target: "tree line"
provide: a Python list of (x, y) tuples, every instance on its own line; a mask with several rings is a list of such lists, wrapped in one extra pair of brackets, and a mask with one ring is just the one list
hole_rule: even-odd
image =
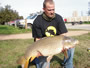
[(19, 16), (18, 12), (15, 10), (11, 9), (11, 6), (10, 5), (6, 5), (5, 8), (1, 7), (0, 8), (0, 24), (4, 24), (10, 21), (13, 21), (19, 19), (23, 19), (23, 16)]

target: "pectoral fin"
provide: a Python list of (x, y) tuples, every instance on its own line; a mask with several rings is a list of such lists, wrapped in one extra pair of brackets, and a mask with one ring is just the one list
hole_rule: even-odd
[(64, 53), (65, 58), (68, 58), (67, 49), (66, 50), (65, 48)]

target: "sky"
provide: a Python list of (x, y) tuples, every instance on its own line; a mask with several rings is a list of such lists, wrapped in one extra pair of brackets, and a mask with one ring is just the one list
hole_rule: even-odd
[[(55, 4), (55, 12), (59, 14), (63, 17), (72, 17), (72, 15), (73, 11), (77, 11), (78, 12), (78, 16), (82, 16), (80, 15), (86, 16), (88, 11), (88, 2), (90, 2), (90, 0), (54, 0)], [(5, 7), (5, 5), (10, 5), (11, 7), (11, 9), (16, 10), (19, 14), (19, 15), (24, 17), (25, 18), (31, 14), (29, 13), (33, 13), (37, 12), (42, 11), (43, 5), (43, 1), (45, 0), (0, 0), (0, 6)]]

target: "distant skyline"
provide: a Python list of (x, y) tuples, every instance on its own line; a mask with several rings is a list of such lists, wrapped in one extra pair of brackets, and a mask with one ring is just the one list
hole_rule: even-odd
[[(90, 0), (54, 0), (55, 4), (55, 9), (56, 13), (60, 14), (62, 17), (71, 17), (73, 12), (73, 11), (77, 11), (79, 16), (83, 15), (83, 16), (87, 15), (88, 9), (88, 3)], [(42, 10), (43, 6), (42, 8), (43, 4), (43, 1), (45, 0), (0, 0), (0, 6), (5, 7), (5, 5), (10, 5), (11, 7), (11, 9), (16, 10), (19, 14), (20, 15), (24, 17), (25, 18), (31, 14), (29, 13), (34, 13)]]

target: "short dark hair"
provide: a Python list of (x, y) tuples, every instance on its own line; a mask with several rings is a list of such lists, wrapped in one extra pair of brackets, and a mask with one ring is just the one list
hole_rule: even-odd
[(46, 6), (46, 4), (47, 2), (51, 4), (54, 4), (54, 1), (52, 0), (44, 0), (43, 4), (43, 8), (47, 7)]

